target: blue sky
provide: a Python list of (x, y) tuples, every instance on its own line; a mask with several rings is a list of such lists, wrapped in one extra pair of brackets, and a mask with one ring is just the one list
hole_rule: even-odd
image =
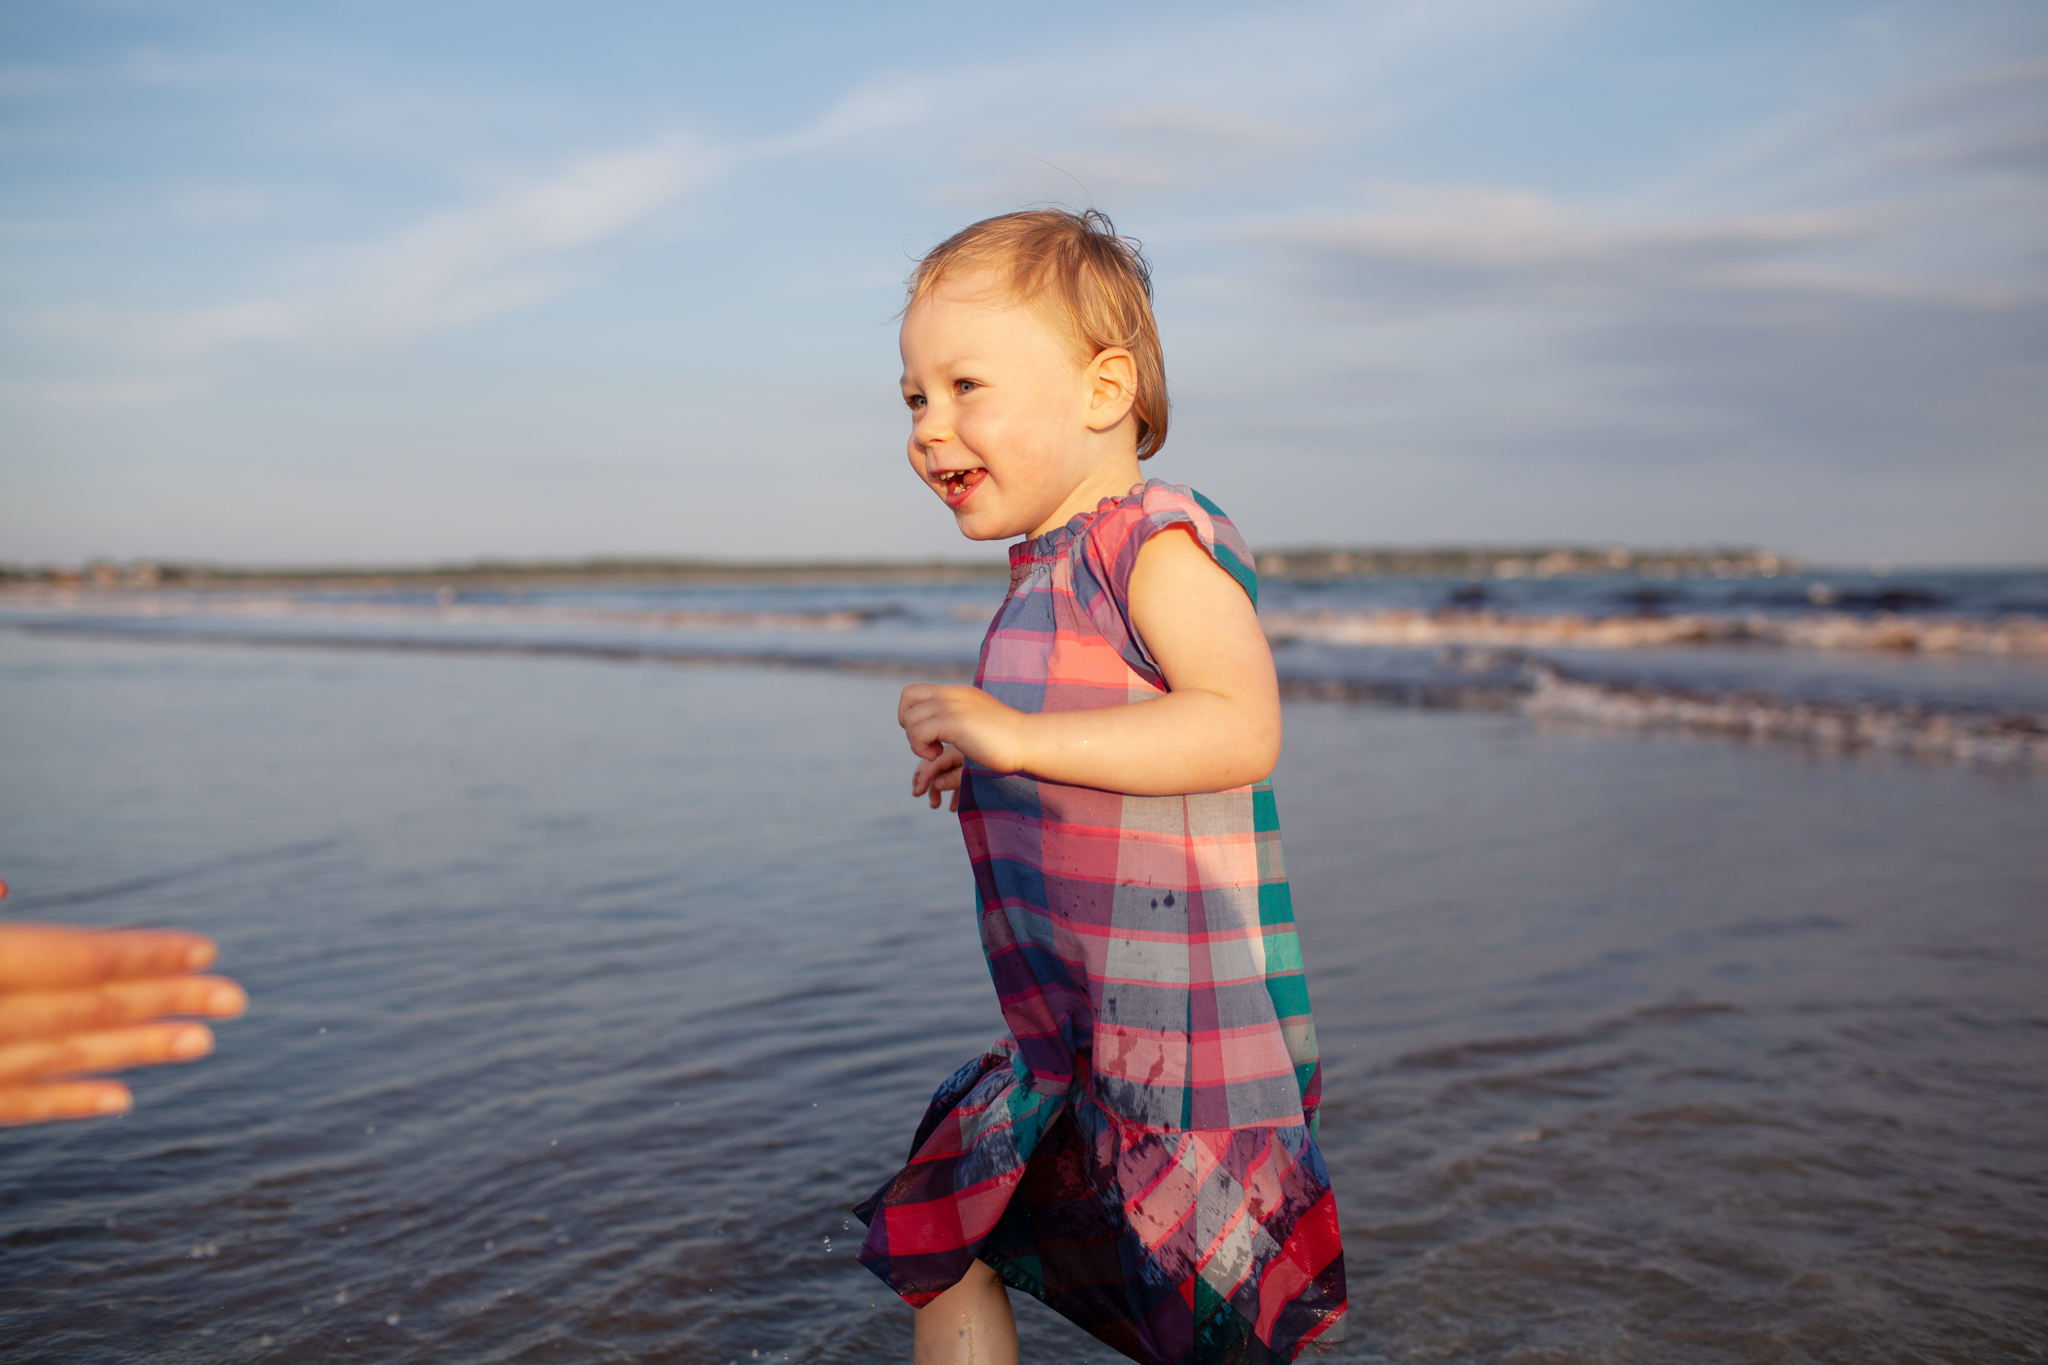
[(1101, 206), (1152, 255), (1176, 419), (1153, 473), (1200, 487), (1232, 512), (1256, 545), (1449, 542), (1756, 543), (1832, 562), (2042, 563), (2048, 547), (2048, 4), (1523, 0), (1251, 5), (56, 4), (19, 0), (0, 9), (0, 561), (160, 557), (268, 563), (430, 561), (485, 555), (954, 556), (977, 553), (904, 469), (893, 317), (911, 258), (966, 221), (1039, 202)]

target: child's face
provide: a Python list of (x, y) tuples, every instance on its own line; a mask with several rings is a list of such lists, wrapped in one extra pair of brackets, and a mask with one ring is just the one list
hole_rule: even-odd
[(913, 470), (950, 507), (963, 534), (977, 541), (1036, 535), (1095, 505), (1096, 497), (1127, 492), (1129, 481), (1096, 495), (1088, 491), (1102, 479), (1103, 434), (1090, 425), (1092, 381), (1074, 355), (1072, 344), (1032, 308), (1009, 301), (994, 274), (962, 271), (913, 305), (901, 325), (902, 390), (914, 420), (907, 454)]

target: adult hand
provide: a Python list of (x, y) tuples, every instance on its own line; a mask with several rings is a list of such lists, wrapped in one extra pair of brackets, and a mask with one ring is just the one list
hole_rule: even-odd
[(201, 935), (169, 930), (89, 930), (63, 925), (0, 924), (0, 1125), (124, 1113), (132, 1104), (132, 1092), (118, 1081), (80, 1078), (134, 1066), (193, 1060), (212, 1051), (213, 1033), (191, 1017), (233, 1018), (245, 1011), (248, 997), (236, 983), (223, 977), (194, 975), (217, 958), (217, 946)]

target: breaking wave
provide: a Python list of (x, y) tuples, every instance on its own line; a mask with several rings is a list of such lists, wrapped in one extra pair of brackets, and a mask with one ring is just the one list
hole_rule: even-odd
[(1687, 645), (1757, 644), (1822, 649), (1919, 653), (2048, 656), (2048, 621), (2018, 615), (1989, 620), (1951, 616), (1862, 615), (1824, 611), (1795, 616), (1690, 614), (1667, 616), (1520, 615), (1486, 610), (1387, 610), (1359, 612), (1273, 613), (1261, 619), (1273, 641), (1309, 640), (1327, 644), (1401, 646), (1466, 645), (1518, 647), (1540, 646), (1619, 649)]
[(1290, 698), (1364, 701), (1438, 709), (1485, 710), (1624, 729), (1688, 732), (1746, 740), (1793, 743), (1832, 752), (1890, 752), (1927, 760), (2048, 768), (2048, 712), (1937, 707), (1897, 701), (1806, 699), (1753, 691), (1711, 693), (1645, 684), (1617, 684), (1576, 677), (1545, 660), (1523, 659), (1485, 680), (1472, 682), (1348, 677), (1282, 677), (1282, 692)]
[(1944, 710), (1896, 702), (1807, 700), (1760, 693), (1702, 694), (1636, 685), (1616, 685), (1573, 679), (1553, 666), (1531, 663), (1531, 686), (1516, 708), (1529, 716), (1559, 718), (1634, 729), (1680, 730), (1759, 740), (1788, 741), (1830, 750), (1869, 750), (1907, 753), (1917, 757), (1994, 764), (2048, 767), (2048, 717), (2038, 713)]

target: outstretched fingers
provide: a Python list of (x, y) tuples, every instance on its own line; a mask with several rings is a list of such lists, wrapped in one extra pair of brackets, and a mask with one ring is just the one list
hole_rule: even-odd
[(19, 1086), (0, 1086), (0, 1126), (105, 1116), (127, 1112), (133, 1105), (132, 1094), (127, 1086), (115, 1081), (77, 1081)]
[(247, 1007), (247, 995), (234, 981), (212, 976), (174, 976), (134, 981), (114, 981), (95, 987), (58, 990), (22, 991), (0, 995), (0, 1044), (106, 1029), (174, 1016), (189, 1016), (226, 1019), (240, 1016)]
[(0, 924), (0, 1126), (123, 1113), (133, 1104), (131, 1091), (118, 1081), (95, 1079), (94, 1074), (136, 1066), (191, 1061), (213, 1051), (214, 1035), (198, 1018), (232, 1018), (244, 1012), (248, 998), (239, 985), (225, 978), (194, 975), (217, 958), (216, 945), (201, 935), (171, 930), (90, 930), (58, 924)]
[(94, 985), (101, 982), (176, 975), (199, 970), (211, 964), (218, 955), (214, 943), (201, 935), (171, 930), (87, 930), (58, 925), (0, 925), (0, 991), (35, 990)]
[(151, 1023), (151, 1024), (0, 1044), (0, 1088), (144, 1065), (195, 1060), (212, 1052), (214, 1040), (211, 1030), (198, 1022)]

